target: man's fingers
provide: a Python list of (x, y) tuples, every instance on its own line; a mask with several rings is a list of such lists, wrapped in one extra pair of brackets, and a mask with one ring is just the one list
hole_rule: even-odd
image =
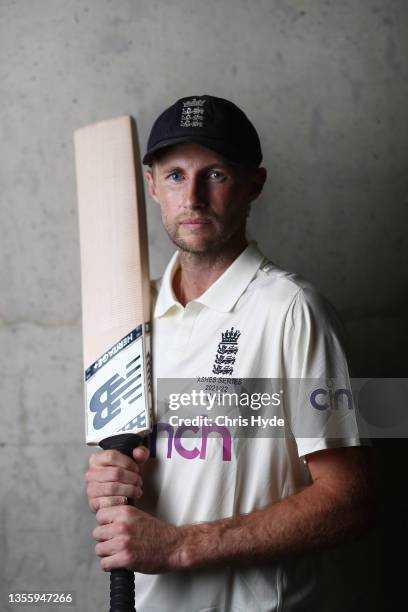
[[(125, 496), (111, 496), (107, 497), (94, 497), (89, 500), (89, 507), (91, 512), (95, 513), (99, 510), (103, 508), (108, 508), (114, 506), (126, 505), (130, 503), (130, 499)], [(141, 490), (140, 493), (141, 496)]]
[(144, 465), (142, 464), (145, 463), (148, 458), (150, 453), (149, 449), (143, 446), (139, 446), (133, 450), (133, 457), (136, 463), (140, 465)]
[[(92, 533), (92, 537), (98, 542), (105, 542), (113, 538), (115, 534), (112, 529), (112, 524), (108, 526), (98, 526), (94, 529)], [(98, 550), (107, 550), (100, 547), (95, 549), (98, 555)]]
[(94, 529), (92, 533), (93, 538), (99, 542), (103, 542), (111, 539), (115, 537), (121, 539), (121, 542), (125, 542), (131, 535), (132, 527), (130, 523), (120, 521), (101, 525), (97, 525)]
[(114, 569), (126, 569), (133, 570), (132, 566), (135, 561), (135, 554), (130, 551), (122, 551), (110, 556), (105, 556), (101, 558), (100, 563), (102, 570), (106, 571), (110, 571)]
[(113, 523), (122, 525), (117, 529), (127, 529), (126, 524), (134, 525), (135, 521), (144, 518), (142, 517), (149, 516), (144, 512), (132, 506), (127, 505), (123, 506), (119, 506), (107, 508), (102, 508), (96, 513), (96, 518), (98, 525), (107, 525)]
[(124, 468), (116, 466), (107, 466), (100, 468), (92, 468), (85, 473), (85, 478), (88, 482), (92, 481), (103, 482), (118, 482), (126, 484), (141, 485), (142, 480), (138, 472), (128, 470)]
[(131, 471), (139, 471), (138, 467), (134, 460), (120, 452), (115, 450), (106, 450), (94, 453), (90, 456), (89, 461), (90, 468), (96, 468), (101, 467), (112, 466), (121, 467)]
[(115, 450), (110, 450), (93, 453), (89, 460), (90, 469), (86, 473), (88, 504), (91, 511), (95, 513), (100, 509), (129, 504), (141, 497), (142, 493), (142, 479), (139, 473), (139, 466), (145, 462), (149, 455), (148, 448), (140, 447), (134, 451), (134, 460)]
[(98, 556), (103, 557), (113, 555), (122, 551), (130, 551), (132, 548), (132, 538), (128, 534), (123, 536), (114, 536), (107, 538), (102, 541), (98, 542), (95, 546), (95, 551)]
[(90, 481), (87, 486), (87, 495), (89, 499), (99, 497), (116, 497), (120, 496), (129, 498), (130, 499), (137, 499), (141, 496), (142, 492), (141, 486), (111, 482), (105, 483), (99, 483)]

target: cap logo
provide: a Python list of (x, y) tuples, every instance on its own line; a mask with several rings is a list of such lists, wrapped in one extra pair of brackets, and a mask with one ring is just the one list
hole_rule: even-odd
[(181, 116), (180, 127), (203, 127), (204, 123), (204, 109), (203, 107), (206, 101), (205, 99), (201, 99), (193, 98), (193, 99), (182, 102), (183, 107), (182, 109)]

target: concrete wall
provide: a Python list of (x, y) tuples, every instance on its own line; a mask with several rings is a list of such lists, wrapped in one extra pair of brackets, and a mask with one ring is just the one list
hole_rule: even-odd
[[(274, 262), (308, 276), (340, 310), (349, 331), (352, 373), (361, 376), (406, 376), (408, 328), (407, 305), (408, 130), (407, 113), (408, 4), (403, 0), (204, 0), (88, 0), (0, 0), (0, 168), (1, 202), (0, 338), (2, 423), (0, 433), (1, 491), (0, 502), (1, 610), (11, 610), (4, 598), (11, 589), (71, 589), (77, 592), (77, 611), (90, 612), (106, 608), (107, 577), (100, 572), (90, 535), (94, 520), (86, 507), (83, 477), (89, 452), (83, 445), (80, 314), (79, 256), (72, 130), (94, 121), (127, 113), (137, 116), (142, 144), (156, 115), (179, 96), (208, 93), (233, 99), (248, 113), (260, 132), (270, 182), (254, 207), (250, 231)], [(339, 588), (326, 610), (341, 610), (348, 595), (343, 579), (356, 590), (348, 610), (381, 610), (375, 583), (380, 582), (381, 558), (393, 556), (382, 529), (377, 537), (352, 550), (354, 565), (334, 557)], [(148, 201), (152, 274), (159, 276), (173, 248), (162, 231), (157, 205)], [(395, 538), (402, 523), (402, 501), (395, 491), (390, 502)], [(403, 446), (389, 443), (383, 453), (393, 474)]]

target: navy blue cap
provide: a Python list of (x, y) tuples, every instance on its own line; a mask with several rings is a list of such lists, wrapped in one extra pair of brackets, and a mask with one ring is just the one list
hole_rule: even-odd
[(229, 100), (208, 95), (195, 95), (182, 98), (169, 107), (158, 117), (154, 123), (148, 140), (146, 153), (143, 158), (143, 164), (151, 166), (155, 152), (170, 146), (183, 143), (198, 144), (215, 151), (230, 161), (258, 166), (262, 160), (262, 152), (258, 135), (253, 125), (242, 110)]

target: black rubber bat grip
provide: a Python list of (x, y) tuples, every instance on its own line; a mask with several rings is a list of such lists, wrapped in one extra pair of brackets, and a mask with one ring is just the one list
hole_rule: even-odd
[[(112, 570), (110, 574), (110, 608), (109, 612), (136, 612), (135, 605), (134, 572), (122, 568), (117, 570)], [(132, 458), (132, 453), (133, 449), (143, 444), (144, 439), (136, 434), (121, 434), (104, 439), (99, 444), (103, 450), (115, 449)]]

